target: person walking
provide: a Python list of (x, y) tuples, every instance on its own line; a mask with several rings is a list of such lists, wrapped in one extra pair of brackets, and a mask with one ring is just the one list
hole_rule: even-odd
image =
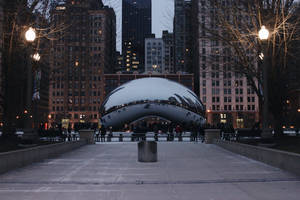
[(96, 136), (96, 142), (99, 142), (99, 134), (100, 130), (95, 130)]
[(102, 125), (100, 129), (101, 133), (100, 140), (101, 138), (101, 142), (105, 142), (105, 140), (106, 130), (104, 125)]

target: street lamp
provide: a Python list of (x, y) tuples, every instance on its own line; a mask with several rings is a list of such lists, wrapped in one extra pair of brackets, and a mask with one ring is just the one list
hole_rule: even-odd
[(260, 40), (264, 41), (262, 40), (268, 40), (269, 36), (269, 30), (265, 28), (267, 27), (263, 26), (262, 26), (258, 34), (259, 34), (259, 35)]
[(34, 42), (34, 41), (36, 38), (36, 32), (34, 28), (30, 27), (29, 27), (27, 31), (25, 33), (25, 37), (26, 41), (30, 42)]
[(39, 61), (41, 57), (40, 57), (39, 53), (35, 53), (32, 57), (34, 60), (38, 62)]
[(271, 134), (272, 136), (271, 130), (269, 130), (268, 125), (268, 114), (269, 116), (268, 109), (269, 105), (268, 104), (268, 62), (267, 43), (270, 34), (268, 29), (264, 26), (262, 26), (258, 33), (258, 36), (262, 43), (262, 52), (261, 57), (263, 64), (262, 66), (263, 70), (263, 95), (264, 99), (263, 104), (263, 119), (262, 126), (263, 130), (262, 133), (262, 137), (270, 137)]
[[(32, 66), (31, 59), (28, 63), (27, 70), (27, 86), (26, 105), (26, 109), (29, 111), (31, 111), (31, 105), (32, 87)], [(30, 43), (33, 43), (36, 39), (37, 38), (36, 31), (34, 28), (30, 27), (26, 30), (25, 35), (25, 40)], [(28, 116), (26, 118), (24, 127), (28, 129), (32, 128), (31, 127), (31, 121)], [(40, 60), (40, 56), (37, 52), (36, 54), (29, 56), (32, 58), (36, 61)], [(32, 51), (31, 46), (29, 49), (31, 53)], [(30, 52), (29, 55), (31, 54)]]

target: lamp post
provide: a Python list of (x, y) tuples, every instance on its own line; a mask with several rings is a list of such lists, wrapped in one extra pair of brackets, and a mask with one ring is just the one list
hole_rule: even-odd
[[(28, 63), (27, 70), (27, 87), (26, 98), (26, 102), (25, 109), (28, 111), (32, 111), (31, 107), (32, 101), (31, 103), (32, 89), (32, 63), (31, 58)], [(25, 33), (25, 40), (30, 43), (34, 42), (36, 38), (36, 33), (34, 28), (30, 27), (29, 27), (27, 31)], [(31, 112), (30, 112), (26, 114), (24, 128), (30, 129), (31, 127), (31, 118), (29, 117)], [(31, 53), (31, 47), (30, 49), (30, 55)], [(34, 58), (33, 55), (32, 58)], [(36, 56), (35, 56), (36, 58), (38, 57)], [(30, 131), (29, 129), (28, 131)], [(25, 134), (25, 131), (24, 132)]]
[(268, 109), (269, 105), (268, 98), (268, 59), (267, 44), (269, 37), (269, 30), (264, 26), (262, 26), (258, 34), (260, 41), (261, 39), (262, 45), (262, 54), (260, 54), (260, 58), (262, 59), (263, 65), (262, 63), (263, 77), (263, 98), (264, 96), (263, 105), (263, 119), (262, 126), (263, 130), (262, 133), (262, 137), (267, 138), (271, 136), (272, 135), (271, 131), (268, 126), (269, 124), (269, 119), (268, 121), (269, 114)]

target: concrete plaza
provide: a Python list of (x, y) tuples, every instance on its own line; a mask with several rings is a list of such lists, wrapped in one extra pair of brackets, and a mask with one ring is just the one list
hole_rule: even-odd
[(96, 145), (88, 145), (74, 151), (64, 154), (59, 157), (38, 163), (0, 175), (0, 200), (13, 200), (17, 199), (28, 200), (48, 200), (52, 199), (63, 200), (88, 200), (92, 199), (117, 200), (151, 200), (155, 199), (168, 200), (187, 200), (191, 199), (218, 200), (298, 200), (300, 196), (300, 178), (281, 170), (247, 158), (227, 151), (214, 145), (198, 143), (181, 143), (175, 142), (171, 143), (159, 142), (158, 147), (158, 163), (137, 163), (137, 143), (104, 143)]

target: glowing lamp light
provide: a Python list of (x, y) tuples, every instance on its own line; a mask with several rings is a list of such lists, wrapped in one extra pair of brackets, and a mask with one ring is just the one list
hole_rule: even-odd
[(32, 57), (35, 61), (39, 61), (41, 57), (40, 57), (39, 53), (35, 53)]
[(36, 35), (35, 28), (34, 30), (31, 26), (26, 32), (25, 34), (25, 38), (28, 42), (32, 42), (36, 39)]
[(265, 26), (262, 26), (260, 30), (258, 35), (259, 35), (260, 40), (267, 40), (269, 36), (269, 33), (268, 28), (267, 30)]
[(264, 54), (262, 52), (259, 54), (259, 57), (262, 61), (264, 58)]

